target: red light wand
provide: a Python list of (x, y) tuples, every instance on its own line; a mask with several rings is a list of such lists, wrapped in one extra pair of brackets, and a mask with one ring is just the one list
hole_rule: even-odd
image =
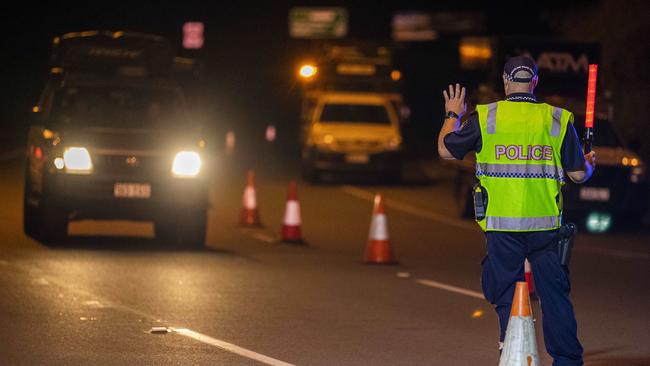
[(590, 64), (588, 70), (588, 81), (587, 96), (585, 120), (584, 154), (591, 152), (593, 143), (593, 133), (594, 117), (595, 107), (596, 85), (598, 66), (597, 64)]

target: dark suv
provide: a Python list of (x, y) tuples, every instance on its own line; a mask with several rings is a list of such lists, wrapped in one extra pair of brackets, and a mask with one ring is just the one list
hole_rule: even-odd
[(177, 244), (201, 247), (204, 243), (208, 202), (208, 156), (205, 152), (205, 141), (187, 119), (182, 92), (170, 78), (153, 75), (146, 70), (134, 73), (138, 66), (123, 62), (129, 66), (127, 75), (122, 74), (124, 68), (113, 58), (122, 45), (103, 45), (95, 50), (86, 38), (85, 43), (90, 53), (101, 57), (109, 55), (112, 63), (120, 66), (104, 68), (95, 73), (66, 70), (65, 65), (56, 67), (42, 94), (38, 105), (34, 107), (35, 121), (29, 131), (24, 197), (24, 229), (27, 234), (45, 242), (56, 242), (66, 239), (68, 220), (93, 218), (104, 219), (153, 220), (156, 237)]

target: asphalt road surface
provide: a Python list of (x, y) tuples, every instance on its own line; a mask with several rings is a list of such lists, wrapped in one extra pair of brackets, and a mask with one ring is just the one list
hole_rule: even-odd
[[(272, 149), (256, 158), (226, 157), (216, 163), (206, 249), (194, 251), (168, 247), (153, 240), (151, 223), (82, 221), (70, 223), (71, 240), (64, 246), (47, 247), (22, 234), (22, 160), (0, 162), (0, 365), (190, 365), (258, 365), (497, 365), (497, 317), (480, 292), (480, 261), (485, 253), (482, 235), (472, 222), (457, 219), (451, 196), (451, 180), (441, 171), (424, 175), (416, 165), (403, 185), (384, 186), (360, 181), (307, 185), (299, 180), (299, 194), (306, 247), (278, 243), (288, 181), (299, 176), (296, 160), (274, 154)], [(599, 235), (580, 234), (572, 262), (573, 294), (587, 365), (650, 365), (650, 229)], [(378, 191), (385, 195), (391, 244), (401, 264), (394, 266), (374, 266), (360, 263), (367, 240), (373, 196)], [(246, 168), (256, 168), (258, 201), (264, 228), (244, 229), (237, 226)], [(535, 305), (539, 342), (543, 365), (551, 364), (542, 344), (539, 304)]]

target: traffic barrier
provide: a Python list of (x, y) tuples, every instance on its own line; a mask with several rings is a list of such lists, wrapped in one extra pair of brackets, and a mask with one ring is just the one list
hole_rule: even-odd
[(282, 241), (286, 243), (301, 244), (305, 243), (302, 238), (301, 227), (301, 221), (300, 206), (297, 194), (297, 186), (295, 181), (291, 181), (289, 184), (287, 200), (281, 235)]
[(525, 281), (526, 281), (528, 288), (529, 293), (532, 300), (537, 300), (537, 296), (535, 291), (534, 282), (532, 271), (530, 263), (527, 258), (526, 260), (525, 258), (524, 267)]
[(364, 262), (370, 264), (397, 264), (397, 260), (395, 258), (390, 246), (386, 217), (384, 208), (383, 197), (381, 194), (376, 194), (374, 201), (374, 205), (370, 228), (368, 242), (365, 255)]
[(247, 183), (243, 195), (243, 205), (240, 216), (240, 224), (243, 226), (261, 226), (261, 222), (257, 206), (257, 199), (255, 187), (255, 174), (253, 170), (249, 170), (247, 174)]
[(514, 296), (504, 344), (499, 364), (499, 366), (539, 366), (540, 364), (537, 348), (534, 325), (528, 290), (528, 286), (526, 282), (517, 282)]

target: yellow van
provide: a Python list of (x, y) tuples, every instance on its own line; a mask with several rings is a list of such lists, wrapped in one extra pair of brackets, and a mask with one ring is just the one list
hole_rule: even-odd
[(402, 141), (398, 116), (391, 102), (383, 95), (374, 93), (325, 92), (319, 95), (313, 109), (302, 155), (304, 178), (309, 181), (318, 181), (321, 172), (356, 172), (374, 174), (397, 181), (401, 175), (401, 159)]

